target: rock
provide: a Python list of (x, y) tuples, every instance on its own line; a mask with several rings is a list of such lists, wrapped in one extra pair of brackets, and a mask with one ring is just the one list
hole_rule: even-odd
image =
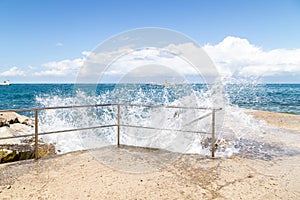
[[(34, 133), (34, 129), (32, 125), (33, 124), (33, 120), (25, 116), (22, 116), (16, 113), (12, 112), (3, 112), (5, 113), (0, 113), (0, 138), (7, 137), (17, 136)], [(15, 138), (11, 139), (0, 140), (0, 144), (19, 144), (22, 139), (23, 138)]]
[(12, 150), (5, 149), (1, 149), (0, 152), (0, 160), (1, 162), (2, 158), (12, 159), (10, 157), (12, 156), (13, 152)]
[(11, 185), (7, 185), (6, 188), (7, 189), (11, 189)]
[(211, 146), (211, 138), (206, 137), (201, 140), (201, 144), (202, 148), (207, 148)]
[(13, 130), (9, 127), (5, 126), (3, 127), (1, 127), (0, 130), (0, 135), (1, 137), (5, 137), (14, 136)]
[[(19, 137), (21, 138), (4, 139), (0, 140), (0, 163), (22, 160), (30, 159), (35, 158), (35, 148), (34, 137)], [(34, 121), (26, 116), (23, 116), (13, 112), (2, 112), (0, 115), (0, 138), (17, 136), (30, 134), (34, 134)], [(38, 157), (43, 157), (55, 154), (55, 147), (53, 144), (49, 144), (45, 143), (41, 140), (39, 140), (38, 153)]]
[(11, 124), (10, 127), (16, 134), (17, 135), (28, 134), (33, 133), (33, 127), (26, 125), (25, 124), (15, 123), (16, 124)]
[(40, 145), (39, 143), (38, 156), (39, 158), (49, 156), (54, 155), (56, 154), (55, 150), (55, 146), (52, 144), (45, 143), (41, 143)]
[(10, 126), (10, 124), (20, 123), (21, 124), (25, 124), (31, 126), (34, 124), (32, 119), (28, 117), (17, 114), (19, 113), (11, 112), (1, 112), (0, 115), (0, 127), (6, 126)]
[[(34, 142), (29, 142), (31, 143), (15, 144), (10, 144), (0, 145), (0, 163), (3, 163), (17, 161), (22, 160), (31, 159), (35, 158), (35, 153)], [(41, 141), (39, 141), (39, 146), (38, 150), (39, 154), (38, 156), (39, 158), (52, 155), (55, 155), (55, 146), (52, 144), (48, 144)]]
[[(223, 139), (217, 139), (215, 142), (215, 150), (219, 149), (217, 150), (224, 152), (227, 148), (228, 146), (229, 148), (230, 144), (229, 140)], [(201, 140), (201, 144), (202, 148), (211, 148), (212, 138), (206, 137)]]
[[(7, 122), (6, 118), (0, 117), (0, 127), (7, 126)], [(1, 115), (1, 114), (0, 113), (0, 115)]]
[(0, 148), (0, 163), (3, 163), (15, 161), (29, 159), (34, 158), (34, 148), (33, 148), (27, 144), (13, 144), (15, 145), (9, 144), (11, 145), (1, 145)]
[[(14, 131), (10, 128), (6, 126), (4, 127), (0, 127), (0, 135), (1, 139), (3, 137), (10, 137), (15, 136), (15, 135)], [(10, 139), (0, 140), (0, 145), (3, 144), (19, 144), (21, 142), (20, 139), (21, 138), (14, 138)]]
[(19, 123), (31, 126), (35, 125), (34, 124), (32, 119), (28, 117), (21, 115), (17, 114)]

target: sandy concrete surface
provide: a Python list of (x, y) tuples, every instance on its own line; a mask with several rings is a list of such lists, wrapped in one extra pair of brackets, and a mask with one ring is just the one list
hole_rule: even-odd
[(252, 115), (257, 119), (264, 120), (268, 125), (277, 127), (285, 129), (294, 131), (298, 131), (300, 134), (300, 115), (289, 114), (283, 113), (277, 113), (265, 111), (259, 111), (255, 110), (257, 111), (249, 111), (248, 113)]
[[(32, 160), (0, 165), (0, 199), (198, 199), (300, 199), (300, 144), (296, 141), (292, 147), (294, 152), (270, 157), (266, 159), (236, 155), (229, 159), (223, 158), (212, 159), (195, 155), (185, 155), (158, 150), (150, 150), (131, 147), (110, 147), (89, 151), (74, 152), (49, 158), (43, 158), (36, 162)], [(284, 136), (291, 137), (293, 141), (300, 139), (298, 124), (299, 116), (264, 112), (260, 111), (256, 112), (251, 112), (257, 119), (265, 119), (268, 124), (295, 131)], [(164, 162), (160, 162), (170, 158), (172, 162)]]

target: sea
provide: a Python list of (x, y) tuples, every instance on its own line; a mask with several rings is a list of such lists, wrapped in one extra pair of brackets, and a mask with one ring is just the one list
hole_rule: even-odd
[[(231, 141), (222, 148), (218, 148), (217, 156), (229, 156), (243, 149), (252, 142), (266, 131), (264, 122), (255, 119), (246, 112), (251, 109), (300, 115), (300, 84), (256, 84), (247, 83), (243, 84), (231, 84), (211, 86), (203, 84), (169, 85), (157, 84), (20, 84), (13, 84), (9, 86), (0, 86), (0, 110), (5, 110), (31, 108), (44, 108), (62, 106), (108, 104), (122, 104), (119, 112), (117, 106), (92, 107), (84, 108), (52, 109), (39, 111), (39, 132), (48, 132), (110, 125), (118, 123), (118, 111), (120, 115), (120, 124), (125, 125), (121, 130), (121, 143), (130, 145), (160, 148), (178, 152), (191, 153), (197, 153), (205, 155), (211, 155), (208, 135), (212, 132), (211, 108), (223, 108), (216, 113), (216, 138), (220, 141)], [(105, 128), (44, 135), (41, 139), (55, 144), (57, 153), (63, 153), (77, 150), (94, 148), (116, 144), (117, 132), (116, 126)], [(132, 106), (127, 104), (158, 106), (176, 106), (210, 108), (201, 110), (176, 108)], [(28, 111), (18, 113), (34, 118), (34, 112)], [(251, 148), (262, 153), (263, 149)], [(256, 146), (262, 144), (252, 143)]]
[[(233, 84), (231, 85), (227, 85), (225, 89), (225, 95), (230, 105), (239, 106), (237, 107), (259, 110), (295, 114), (300, 115), (300, 84), (273, 84), (239, 85)], [(69, 103), (71, 97), (74, 97), (77, 87), (73, 84), (14, 84), (10, 86), (0, 86), (0, 110), (11, 109), (34, 108), (34, 107), (61, 106)], [(90, 85), (81, 85), (80, 88), (89, 89), (96, 93), (103, 103), (118, 103), (108, 97), (103, 101), (102, 95), (112, 91), (116, 88), (116, 84), (108, 84)], [(160, 95), (163, 88), (165, 87), (157, 85), (139, 84), (138, 87), (143, 89), (145, 94), (146, 92), (153, 93), (153, 90), (157, 90)], [(140, 103), (160, 104), (164, 104), (166, 100), (160, 101), (156, 97), (155, 102), (150, 102), (146, 99)], [(206, 87), (202, 84), (195, 84), (191, 86), (196, 92)], [(169, 98), (168, 102), (176, 100), (175, 94), (172, 95), (172, 89), (167, 88), (170, 94), (168, 94)], [(58, 99), (65, 99), (68, 101), (58, 101)], [(58, 102), (54, 102), (56, 97)], [(48, 106), (45, 102), (49, 102)]]

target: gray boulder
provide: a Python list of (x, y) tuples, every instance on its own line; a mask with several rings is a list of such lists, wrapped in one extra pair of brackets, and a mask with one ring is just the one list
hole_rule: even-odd
[(34, 125), (34, 121), (30, 118), (19, 114), (14, 112), (0, 112), (0, 127), (6, 126), (10, 126), (12, 124), (18, 123), (27, 125), (32, 126)]

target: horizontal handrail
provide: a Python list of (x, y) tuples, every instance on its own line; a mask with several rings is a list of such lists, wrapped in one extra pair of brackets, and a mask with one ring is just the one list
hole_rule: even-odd
[(90, 127), (78, 128), (74, 129), (60, 130), (56, 131), (46, 132), (39, 133), (39, 135), (46, 135), (60, 133), (68, 132), (72, 132), (86, 130), (101, 128), (117, 127), (116, 126), (118, 125), (104, 125), (102, 126), (96, 126)]
[(26, 134), (22, 135), (10, 136), (4, 137), (0, 137), (0, 140), (13, 139), (15, 138), (28, 137), (34, 136), (36, 134)]
[(172, 108), (187, 109), (204, 110), (214, 110), (219, 111), (217, 110), (222, 110), (222, 108), (218, 108), (202, 107), (194, 107), (178, 106), (171, 106), (157, 105), (153, 105), (137, 104), (118, 104), (116, 105), (125, 106), (132, 106), (141, 107), (158, 108)]
[(162, 128), (150, 127), (144, 126), (128, 125), (121, 125), (119, 126), (134, 128), (141, 128), (145, 129), (158, 130), (172, 131), (179, 132), (194, 133), (201, 133), (206, 134), (210, 134), (212, 133), (197, 131), (192, 131), (184, 130), (176, 129)]
[(137, 104), (118, 104), (114, 103), (116, 104), (103, 104), (85, 105), (75, 105), (65, 106), (47, 107), (32, 108), (16, 109), (0, 110), (0, 112), (23, 112), (32, 111), (39, 110), (37, 111), (44, 110), (62, 109), (75, 108), (81, 108), (96, 107), (115, 106), (119, 106), (117, 105), (124, 106), (145, 107), (154, 108), (172, 108), (187, 109), (210, 110), (214, 110), (219, 111), (217, 110), (222, 110), (222, 108), (218, 108), (202, 107), (193, 107), (177, 106), (173, 106), (155, 105)]
[[(62, 130), (47, 132), (38, 133), (38, 135), (45, 135), (61, 133), (68, 132), (72, 132), (86, 130), (101, 128), (117, 127), (116, 126), (118, 125), (104, 125), (102, 126), (98, 126), (88, 127), (72, 129)], [(27, 137), (33, 136), (36, 134), (26, 134), (22, 135), (12, 136), (4, 137), (0, 137), (0, 140), (12, 139), (16, 138)]]
[(4, 110), (0, 110), (0, 112), (22, 112), (33, 111), (38, 110), (38, 111), (42, 110), (46, 110), (61, 109), (78, 108), (82, 108), (97, 107), (114, 106), (118, 105), (116, 104), (96, 104), (94, 105), (77, 105), (65, 106), (49, 107), (30, 108), (20, 109), (14, 109)]

